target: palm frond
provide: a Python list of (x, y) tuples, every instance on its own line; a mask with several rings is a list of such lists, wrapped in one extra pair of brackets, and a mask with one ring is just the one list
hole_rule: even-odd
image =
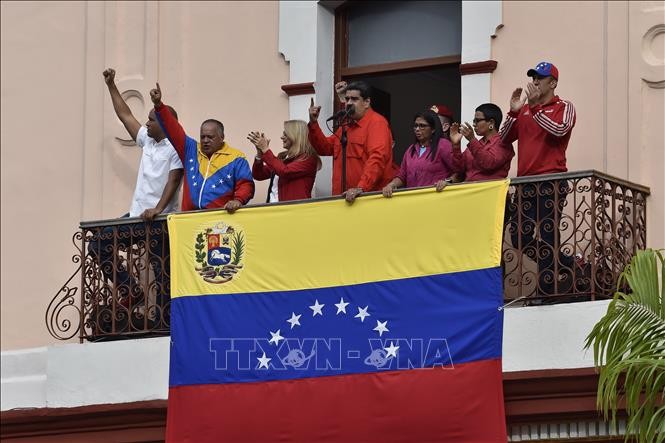
[[(665, 276), (662, 272), (664, 259), (660, 251), (647, 249), (636, 254), (620, 276), (614, 298), (608, 306), (606, 314), (594, 327), (585, 342), (585, 348), (593, 347), (595, 364), (600, 370), (597, 399), (598, 408), (603, 412), (606, 419), (611, 415), (612, 425), (616, 425), (616, 415), (621, 398), (625, 400), (625, 410), (628, 415), (626, 439), (633, 434), (641, 442), (665, 442), (665, 408), (662, 404), (665, 399), (665, 305), (663, 301), (663, 288), (665, 284)], [(630, 289), (629, 293), (620, 292), (627, 285)]]

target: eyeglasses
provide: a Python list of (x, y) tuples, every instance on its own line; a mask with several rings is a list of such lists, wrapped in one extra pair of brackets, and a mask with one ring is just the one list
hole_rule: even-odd
[(431, 126), (427, 124), (422, 124), (416, 123), (413, 125), (413, 129), (422, 129), (431, 127)]
[(488, 119), (482, 118), (474, 118), (473, 121), (474, 124), (476, 124), (481, 121), (485, 121)]

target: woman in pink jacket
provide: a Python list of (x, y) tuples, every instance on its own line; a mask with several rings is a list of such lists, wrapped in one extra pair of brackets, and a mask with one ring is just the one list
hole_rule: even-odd
[(383, 195), (388, 198), (392, 197), (393, 191), (398, 188), (405, 187), (409, 188), (435, 185), (438, 192), (446, 186), (447, 180), (453, 175), (452, 164), (452, 149), (451, 142), (444, 138), (441, 123), (437, 114), (430, 110), (415, 114), (413, 126), (415, 143), (408, 147), (404, 154), (399, 172), (396, 177), (383, 188)]

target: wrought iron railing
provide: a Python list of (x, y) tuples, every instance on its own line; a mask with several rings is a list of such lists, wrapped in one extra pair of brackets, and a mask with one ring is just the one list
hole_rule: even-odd
[(648, 188), (596, 171), (581, 171), (512, 179), (506, 213), (503, 249), (504, 283), (504, 297), (508, 302), (513, 301), (526, 305), (571, 301), (580, 301), (611, 297), (616, 289), (618, 277), (637, 250), (646, 248), (646, 199), (650, 192)]
[[(506, 302), (514, 305), (531, 305), (601, 299), (610, 297), (615, 290), (619, 274), (637, 250), (646, 248), (646, 200), (650, 189), (595, 171), (574, 172), (512, 179), (507, 200), (503, 248), (504, 291)], [(78, 334), (80, 339), (93, 341), (169, 335), (169, 256), (168, 235), (164, 215), (145, 225), (138, 219), (119, 219), (81, 223), (73, 239), (77, 252), (72, 259), (79, 266), (49, 304), (45, 319), (49, 332), (56, 338), (66, 340)]]

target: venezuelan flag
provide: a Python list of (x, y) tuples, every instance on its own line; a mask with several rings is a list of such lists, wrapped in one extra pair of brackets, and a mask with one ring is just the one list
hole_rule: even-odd
[(242, 209), (232, 216), (223, 211), (169, 215), (172, 280), (170, 385), (166, 439), (173, 442), (314, 441), (340, 442), (403, 441), (506, 442), (501, 370), (502, 310), (501, 240), (507, 180), (451, 186), (439, 194), (432, 188), (401, 192), (389, 200), (379, 195), (365, 196), (351, 206), (340, 199)]

